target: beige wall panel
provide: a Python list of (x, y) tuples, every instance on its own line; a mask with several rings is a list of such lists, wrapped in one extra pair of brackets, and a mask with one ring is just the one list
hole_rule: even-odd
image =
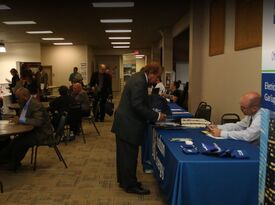
[[(70, 85), (69, 79), (69, 75), (73, 72), (73, 67), (78, 67), (80, 71), (81, 64), (86, 63), (86, 67), (88, 71), (88, 47), (86, 46), (42, 46), (41, 50), (41, 54), (42, 64), (45, 65), (52, 65), (53, 71), (53, 85)], [(85, 84), (88, 82), (84, 82)]]
[[(261, 47), (253, 48), (240, 51), (234, 51), (234, 38), (235, 30), (234, 19), (235, 11), (234, 2), (227, 0), (226, 3), (226, 26), (225, 53), (222, 55), (209, 57), (208, 53), (209, 49), (209, 12), (209, 4), (206, 3), (203, 8), (203, 11), (199, 12), (203, 21), (200, 26), (196, 25), (197, 29), (196, 30), (192, 29), (192, 39), (190, 47), (192, 51), (191, 55), (192, 59), (190, 63), (190, 87), (191, 91), (190, 95), (190, 101), (192, 105), (192, 111), (194, 111), (200, 101), (207, 101), (212, 107), (212, 120), (219, 124), (221, 115), (228, 112), (236, 112), (242, 116), (239, 106), (239, 97), (244, 93), (248, 91), (256, 91), (260, 92), (261, 84), (261, 76), (260, 72), (261, 66)], [(193, 23), (195, 23), (194, 19), (198, 18), (197, 16), (193, 16)], [(194, 14), (198, 14), (199, 13), (193, 10)], [(204, 35), (198, 35), (198, 32)], [(202, 8), (196, 8), (199, 10)]]

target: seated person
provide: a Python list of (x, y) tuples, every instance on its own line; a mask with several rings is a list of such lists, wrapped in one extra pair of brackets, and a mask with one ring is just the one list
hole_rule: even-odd
[(80, 133), (81, 128), (82, 118), (84, 116), (89, 116), (90, 114), (90, 103), (89, 98), (87, 92), (82, 89), (82, 85), (79, 83), (74, 83), (72, 86), (72, 92), (71, 94), (75, 102), (72, 106), (70, 106), (69, 118), (70, 126), (71, 131), (73, 131), (73, 135), (72, 138)]
[(49, 109), (52, 113), (53, 117), (52, 118), (52, 123), (55, 129), (57, 128), (61, 116), (64, 111), (69, 112), (70, 105), (74, 104), (75, 102), (72, 96), (70, 94), (69, 96), (69, 91), (68, 87), (64, 86), (62, 86), (58, 89), (60, 96), (51, 101), (49, 105), (50, 105)]
[(25, 88), (19, 88), (15, 93), (18, 102), (22, 110), (21, 109), (20, 117), (15, 117), (12, 121), (16, 123), (24, 124), (28, 124), (34, 126), (33, 130), (27, 133), (22, 134), (11, 141), (8, 146), (0, 151), (0, 163), (8, 163), (11, 170), (15, 170), (19, 168), (21, 164), (21, 160), (23, 159), (29, 148), (35, 145), (43, 144), (47, 144), (51, 138), (53, 132), (53, 128), (50, 122), (48, 113), (41, 103), (32, 97), (29, 90)]
[(208, 126), (208, 128), (212, 135), (218, 137), (222, 137), (228, 139), (242, 140), (254, 143), (255, 144), (259, 144), (260, 130), (261, 108), (260, 109), (261, 95), (256, 92), (249, 92), (240, 97), (240, 106), (241, 110), (246, 117), (240, 121), (236, 123), (229, 123), (222, 125), (212, 125)]
[(174, 81), (170, 86), (169, 94), (163, 94), (164, 97), (165, 95), (165, 97), (170, 99), (173, 102), (181, 106), (180, 103), (181, 94), (181, 90), (179, 90), (179, 89), (181, 82), (179, 79), (178, 81)]
[(160, 76), (157, 80), (157, 84), (156, 85), (153, 89), (158, 89), (158, 94), (160, 95), (166, 92), (166, 90), (162, 82)]
[(89, 116), (90, 114), (90, 103), (89, 98), (87, 92), (82, 89), (82, 85), (79, 83), (74, 83), (72, 87), (72, 97), (74, 98), (75, 102), (81, 105), (81, 108), (82, 116)]

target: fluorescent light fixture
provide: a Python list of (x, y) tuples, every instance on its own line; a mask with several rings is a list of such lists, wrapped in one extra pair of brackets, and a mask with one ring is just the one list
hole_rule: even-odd
[(65, 43), (52, 43), (55, 45), (73, 45), (73, 43), (69, 42)]
[(9, 25), (25, 25), (32, 24), (36, 24), (36, 22), (32, 21), (5, 21), (2, 23)]
[(113, 48), (130, 48), (130, 46), (113, 46)]
[(50, 31), (26, 31), (26, 33), (31, 34), (51, 34), (54, 32)]
[(100, 22), (103, 23), (132, 23), (133, 21), (133, 19), (100, 19)]
[(42, 38), (42, 40), (54, 41), (55, 40), (64, 40), (64, 38)]
[(0, 4), (0, 10), (7, 10), (12, 9), (6, 5), (2, 4)]
[(115, 30), (105, 30), (106, 33), (130, 33), (133, 31), (131, 30), (123, 29), (125, 30), (119, 30), (113, 29)]
[(145, 56), (143, 55), (136, 55), (134, 56), (143, 58)]
[(107, 37), (111, 40), (129, 40), (132, 38), (130, 37)]
[(111, 42), (112, 45), (130, 45), (130, 42)]
[(92, 3), (93, 7), (98, 8), (106, 8), (121, 7), (134, 7), (134, 2), (96, 2)]
[(4, 43), (1, 42), (0, 45), (0, 53), (5, 53), (6, 51), (6, 49)]

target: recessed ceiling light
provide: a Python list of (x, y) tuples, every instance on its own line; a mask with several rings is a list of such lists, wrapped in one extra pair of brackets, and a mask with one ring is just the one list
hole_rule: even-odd
[(0, 4), (0, 10), (7, 10), (12, 9), (6, 5), (2, 4)]
[(129, 45), (131, 43), (129, 42), (111, 42), (112, 45)]
[(111, 40), (129, 40), (132, 38), (130, 37), (107, 37)]
[(52, 43), (55, 45), (73, 45), (73, 43), (69, 42), (71, 43), (67, 42), (69, 43)]
[(106, 33), (128, 33), (132, 32), (132, 30), (105, 30)]
[(23, 25), (32, 24), (36, 24), (36, 22), (32, 21), (5, 21), (2, 23), (9, 25)]
[(94, 6), (92, 7), (100, 8), (119, 7), (134, 7), (134, 2), (95, 2), (91, 4)]
[(26, 33), (31, 34), (51, 34), (54, 32), (50, 31), (26, 31)]
[(130, 48), (130, 46), (113, 46), (113, 48)]
[(137, 57), (144, 57), (144, 55), (134, 55)]
[(42, 40), (50, 40), (48, 41), (57, 40), (64, 40), (64, 38), (42, 38)]
[(132, 23), (133, 21), (133, 19), (100, 19), (100, 22), (103, 23)]

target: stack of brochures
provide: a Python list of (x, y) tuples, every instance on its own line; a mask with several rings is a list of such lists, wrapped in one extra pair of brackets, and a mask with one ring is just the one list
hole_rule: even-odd
[(181, 120), (181, 124), (183, 127), (192, 128), (204, 128), (208, 125), (212, 123), (204, 119), (196, 118), (182, 118)]
[(183, 128), (179, 123), (173, 122), (157, 122), (154, 124), (158, 127), (166, 129), (183, 129)]

